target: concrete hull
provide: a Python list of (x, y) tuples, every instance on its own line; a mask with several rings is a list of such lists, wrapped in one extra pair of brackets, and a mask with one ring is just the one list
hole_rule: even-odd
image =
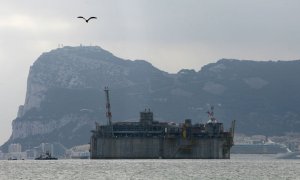
[(97, 137), (91, 136), (91, 159), (154, 159), (158, 158), (169, 159), (229, 159), (230, 157), (231, 138), (226, 136), (220, 137), (194, 137), (191, 139), (186, 139), (182, 137), (171, 138), (161, 137)]

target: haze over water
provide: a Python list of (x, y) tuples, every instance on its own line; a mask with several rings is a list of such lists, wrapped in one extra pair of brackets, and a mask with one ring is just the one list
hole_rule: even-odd
[[(194, 69), (198, 71), (203, 66), (223, 58), (258, 60), (285, 60), (300, 59), (300, 36), (299, 9), (300, 1), (269, 0), (265, 1), (254, 0), (242, 1), (235, 0), (219, 1), (192, 0), (184, 1), (165, 0), (161, 1), (133, 0), (129, 1), (89, 0), (80, 1), (52, 0), (40, 1), (29, 0), (25, 1), (5, 1), (1, 2), (0, 21), (0, 64), (2, 68), (0, 76), (0, 95), (2, 100), (0, 117), (1, 121), (0, 132), (0, 145), (6, 142), (12, 134), (12, 121), (17, 117), (19, 105), (24, 105), (28, 73), (31, 66), (42, 53), (65, 46), (98, 45), (113, 52), (116, 56), (128, 59), (145, 59), (159, 69), (172, 73), (176, 73), (182, 69)], [(234, 156), (228, 160), (72, 160), (42, 161), (26, 160), (10, 161), (6, 160), (0, 161), (0, 180), (63, 179), (157, 179), (247, 179), (251, 180), (270, 179), (300, 179), (300, 160), (278, 160), (268, 156)], [(92, 21), (88, 24), (78, 19), (77, 16), (98, 16), (97, 21)], [(261, 80), (259, 76), (255, 75), (246, 79), (246, 83), (254, 81), (263, 84), (267, 82)], [(298, 117), (293, 113), (287, 112), (288, 117)], [(298, 97), (296, 92), (291, 96)], [(219, 87), (212, 83), (211, 87)]]
[(47, 161), (36, 161), (32, 160), (18, 161), (0, 161), (0, 179), (6, 180), (25, 179), (62, 179), (66, 180), (83, 179), (170, 179), (242, 179), (251, 180), (255, 179), (259, 180), (270, 179), (274, 180), (291, 179), (300, 179), (300, 160), (278, 160), (271, 156), (253, 155), (233, 155), (232, 159), (224, 160), (143, 160), (69, 160)]

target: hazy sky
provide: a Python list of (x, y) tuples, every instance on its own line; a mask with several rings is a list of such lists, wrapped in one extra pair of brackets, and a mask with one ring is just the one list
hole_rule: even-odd
[[(174, 73), (183, 68), (199, 70), (204, 65), (225, 58), (260, 60), (283, 60), (300, 59), (300, 0), (294, 0), (71, 0), (28, 0), (24, 1), (18, 0), (0, 0), (0, 63), (1, 67), (0, 76), (0, 144), (7, 140), (11, 133), (11, 122), (16, 117), (18, 106), (25, 103), (26, 84), (29, 68), (41, 53), (58, 47), (58, 44), (73, 46), (84, 45), (97, 45), (122, 58), (147, 60), (155, 66), (162, 70)], [(92, 16), (97, 16), (98, 20), (92, 20), (87, 24), (81, 19), (76, 19), (80, 15), (87, 17)]]

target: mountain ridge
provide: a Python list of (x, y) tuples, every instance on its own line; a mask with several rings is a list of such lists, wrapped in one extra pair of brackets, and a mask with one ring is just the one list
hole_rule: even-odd
[(68, 147), (81, 144), (86, 144), (89, 140), (90, 130), (94, 129), (94, 122), (106, 123), (105, 112), (105, 99), (103, 90), (105, 86), (109, 86), (111, 90), (111, 100), (114, 121), (123, 121), (138, 120), (138, 112), (146, 108), (153, 109), (155, 120), (181, 122), (186, 118), (191, 118), (194, 123), (206, 122), (206, 112), (211, 104), (216, 106), (216, 117), (227, 126), (232, 119), (237, 119), (237, 131), (242, 133), (251, 134), (277, 135), (300, 130), (299, 113), (300, 97), (299, 93), (300, 85), (297, 80), (300, 74), (300, 60), (290, 61), (259, 61), (224, 59), (204, 66), (198, 71), (190, 69), (183, 69), (173, 74), (159, 70), (145, 60), (124, 60), (101, 48), (93, 46), (89, 47), (71, 47), (67, 46), (42, 54), (32, 65), (28, 76), (26, 98), (24, 105), (20, 106), (17, 118), (12, 122), (13, 130), (12, 136), (1, 148), (6, 149), (8, 144), (18, 142), (27, 147), (36, 145), (42, 142), (59, 142)]

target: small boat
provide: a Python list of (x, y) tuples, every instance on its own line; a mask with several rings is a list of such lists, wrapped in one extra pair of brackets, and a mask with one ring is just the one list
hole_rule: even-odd
[(297, 152), (293, 152), (289, 151), (291, 152), (277, 154), (276, 158), (279, 159), (300, 159), (300, 152), (299, 151)]
[(47, 152), (44, 154), (42, 154), (38, 157), (34, 159), (37, 160), (57, 160), (57, 158), (56, 157), (52, 157), (51, 154), (52, 153)]

